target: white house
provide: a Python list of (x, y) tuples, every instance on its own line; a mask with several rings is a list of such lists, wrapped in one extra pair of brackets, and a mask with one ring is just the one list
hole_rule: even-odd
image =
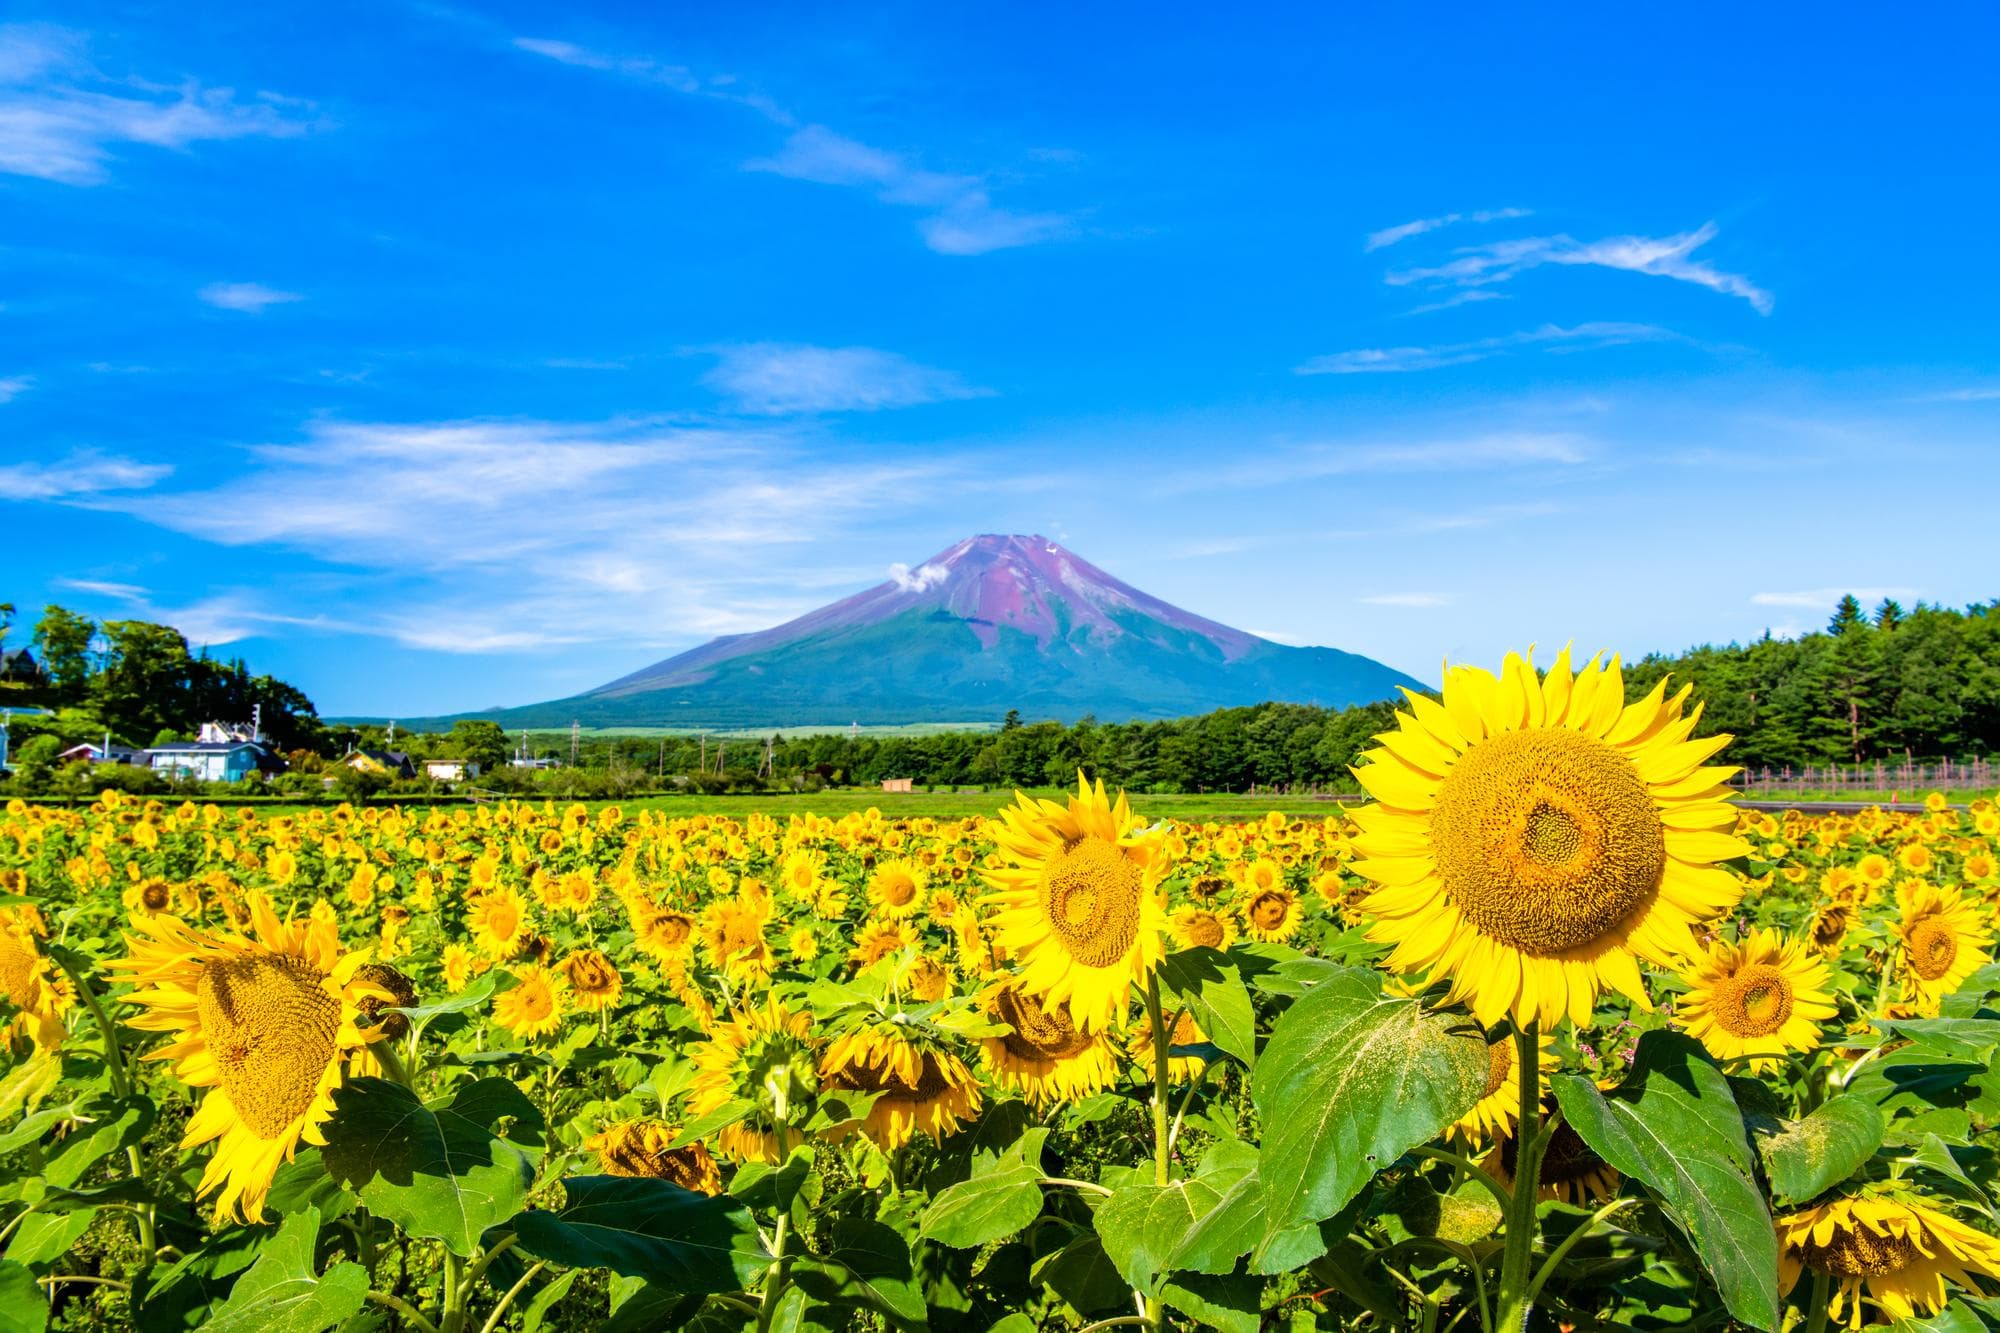
[(477, 762), (459, 758), (437, 758), (424, 761), (423, 767), (427, 776), (438, 781), (455, 782), (478, 777), (481, 768)]

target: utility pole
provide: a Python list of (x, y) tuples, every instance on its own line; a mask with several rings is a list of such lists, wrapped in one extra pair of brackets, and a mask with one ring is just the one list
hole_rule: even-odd
[(717, 775), (722, 775), (725, 770), (725, 764), (726, 742), (718, 741), (717, 754), (717, 767), (715, 771)]
[(571, 756), (570, 763), (572, 768), (578, 767), (580, 750), (580, 722), (573, 718), (571, 732)]
[(708, 772), (706, 763), (707, 745), (707, 732), (702, 732), (701, 737), (701, 747), (698, 771), (704, 774)]

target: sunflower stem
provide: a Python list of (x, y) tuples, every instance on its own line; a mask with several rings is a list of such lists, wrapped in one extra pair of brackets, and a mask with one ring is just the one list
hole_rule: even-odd
[(1153, 1050), (1154, 1093), (1152, 1103), (1155, 1145), (1155, 1164), (1156, 1186), (1169, 1185), (1169, 1046), (1157, 975), (1148, 977), (1145, 1000), (1151, 1031)]
[(1596, 1230), (1600, 1223), (1636, 1200), (1629, 1198), (1619, 1198), (1602, 1207), (1571, 1231), (1551, 1253), (1537, 1271), (1529, 1286), (1527, 1295), (1530, 1302), (1537, 1298), (1544, 1285), (1549, 1281), (1564, 1258), (1583, 1240)]
[(1806, 1333), (1824, 1333), (1828, 1325), (1831, 1294), (1830, 1290), (1831, 1282), (1829, 1275), (1815, 1271), (1813, 1275)]
[(370, 1290), (365, 1294), (368, 1300), (393, 1311), (422, 1333), (439, 1333), (437, 1325), (401, 1298), (393, 1294)]
[[(107, 1071), (114, 1093), (122, 1099), (132, 1096), (133, 1088), (123, 1049), (114, 1024), (87, 978), (76, 969), (62, 951), (54, 951), (54, 960), (71, 981), (73, 989), (84, 1002), (103, 1039)], [(153, 1205), (147, 1204), (135, 1210), (135, 1223), (142, 1252), (142, 1272), (150, 1269), (155, 1259), (157, 1242)], [(144, 1182), (144, 1163), (140, 1148), (134, 1144), (125, 1150), (133, 1180)]]
[(1511, 1205), (1508, 1210), (1495, 1326), (1499, 1333), (1524, 1333), (1535, 1294), (1530, 1273), (1537, 1239), (1540, 1165), (1547, 1140), (1541, 1125), (1538, 1021), (1515, 1026), (1515, 1053), (1520, 1085), (1519, 1123), (1516, 1128), (1516, 1160), (1513, 1176)]

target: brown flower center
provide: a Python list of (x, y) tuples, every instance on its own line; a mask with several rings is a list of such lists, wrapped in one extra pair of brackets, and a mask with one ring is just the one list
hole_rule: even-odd
[(1048, 1009), (1010, 988), (999, 992), (995, 1002), (996, 1015), (1014, 1030), (1001, 1039), (1006, 1049), (1017, 1058), (1033, 1061), (1050, 1061), (1071, 1057), (1088, 1048), (1092, 1039), (1077, 1030), (1067, 1012), (1061, 1009)]
[(1123, 959), (1137, 937), (1142, 879), (1139, 867), (1115, 844), (1093, 834), (1073, 841), (1049, 860), (1042, 874), (1041, 897), (1043, 911), (1054, 933), (1075, 960), (1087, 966), (1108, 967)]

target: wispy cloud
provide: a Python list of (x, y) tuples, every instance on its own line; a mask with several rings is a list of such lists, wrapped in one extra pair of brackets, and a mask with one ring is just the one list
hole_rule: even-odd
[(1982, 402), (2000, 400), (2000, 387), (1990, 386), (1972, 386), (1918, 396), (1914, 401), (1929, 402), (1957, 402), (1961, 403)]
[(1363, 596), (1358, 599), (1362, 604), (1377, 606), (1401, 608), (1434, 608), (1448, 605), (1451, 599), (1445, 596), (1427, 593), (1402, 593)]
[(789, 126), (796, 120), (768, 97), (741, 88), (734, 74), (701, 74), (684, 65), (662, 61), (649, 56), (611, 53), (559, 39), (523, 36), (512, 38), (511, 45), (516, 49), (577, 68), (612, 74), (689, 95), (733, 103), (756, 110), (776, 123)]
[(1260, 452), (1254, 462), (1237, 463), (1226, 469), (1193, 470), (1156, 481), (1151, 493), (1162, 498), (1217, 489), (1253, 489), (1339, 476), (1415, 474), (1536, 467), (1571, 467), (1590, 463), (1596, 454), (1586, 438), (1567, 432), (1503, 432), (1459, 439), (1381, 443), (1324, 443)]
[(191, 645), (214, 647), (269, 633), (274, 628), (341, 628), (333, 618), (323, 615), (304, 617), (264, 609), (253, 596), (240, 592), (222, 593), (179, 606), (162, 606), (155, 601), (150, 590), (142, 586), (118, 582), (63, 577), (54, 581), (57, 587), (116, 602), (124, 615), (177, 628)]
[(230, 88), (207, 88), (192, 79), (170, 86), (133, 79), (115, 80), (104, 75), (86, 59), (83, 34), (45, 24), (0, 25), (0, 172), (86, 187), (106, 180), (114, 146), (132, 144), (179, 150), (203, 141), (298, 135), (306, 129), (297, 100), (262, 93), (244, 101)]
[(941, 173), (919, 168), (903, 156), (850, 139), (820, 125), (809, 125), (795, 132), (776, 155), (747, 162), (744, 169), (823, 184), (867, 190), (884, 203), (923, 211), (917, 227), (928, 248), (947, 255), (975, 255), (1059, 238), (1070, 232), (1073, 219), (1061, 214), (1016, 212), (993, 204), (987, 180), (975, 175)]
[(1831, 587), (1785, 592), (1758, 592), (1751, 597), (1751, 604), (1760, 606), (1832, 610), (1843, 596), (1852, 595), (1866, 607), (1871, 608), (1884, 599), (1913, 599), (1921, 595), (1919, 590), (1907, 587)]
[(1774, 297), (1745, 277), (1721, 271), (1691, 254), (1719, 234), (1712, 221), (1696, 230), (1666, 237), (1623, 236), (1582, 243), (1566, 235), (1523, 238), (1454, 251), (1458, 257), (1440, 266), (1392, 271), (1384, 279), (1392, 285), (1408, 285), (1476, 287), (1506, 281), (1542, 265), (1590, 265), (1684, 281), (1748, 301), (1759, 313), (1770, 313)]
[(720, 362), (705, 378), (705, 382), (733, 400), (739, 411), (770, 415), (885, 409), (984, 396), (991, 392), (969, 385), (956, 373), (925, 366), (893, 353), (865, 347), (828, 348), (804, 345), (752, 344), (719, 349)]
[(1582, 350), (1678, 338), (1672, 331), (1645, 324), (1610, 322), (1591, 322), (1567, 328), (1551, 324), (1511, 334), (1445, 345), (1359, 349), (1313, 358), (1294, 369), (1299, 375), (1407, 372), (1433, 369), (1475, 362), (1522, 347), (1542, 346), (1560, 350)]
[(1474, 288), (1462, 291), (1440, 300), (1423, 304), (1401, 313), (1410, 316), (1433, 313), (1469, 304), (1490, 301), (1511, 299), (1508, 294), (1481, 288)]
[(1366, 239), (1365, 250), (1371, 252), (1394, 245), (1404, 240), (1462, 222), (1482, 223), (1523, 218), (1532, 215), (1531, 210), (1511, 207), (1467, 213), (1452, 213), (1436, 217), (1415, 220), (1373, 232)]
[(908, 511), (912, 494), (949, 497), (968, 482), (963, 463), (866, 463), (829, 455), (791, 430), (690, 428), (648, 421), (576, 423), (531, 420), (315, 424), (299, 442), (247, 449), (238, 475), (210, 488), (80, 501), (225, 546), (300, 552), (345, 571), (341, 589), (312, 593), (348, 629), (443, 652), (496, 652), (598, 642), (623, 653), (766, 627), (806, 611), (818, 601), (811, 556), (865, 517), (877, 523)]
[(254, 282), (248, 283), (217, 282), (203, 288), (196, 294), (202, 302), (218, 308), (258, 315), (271, 305), (296, 302), (304, 298), (298, 293), (274, 289)]
[(34, 382), (31, 377), (16, 376), (12, 377), (0, 378), (0, 404), (6, 403), (30, 389)]
[(939, 564), (926, 564), (913, 570), (907, 563), (895, 562), (888, 567), (888, 578), (902, 591), (908, 593), (920, 593), (944, 582), (950, 572), (946, 566)]
[(101, 455), (91, 451), (79, 451), (58, 462), (0, 465), (0, 500), (47, 501), (99, 495), (106, 492), (135, 490), (150, 487), (171, 473), (169, 465), (141, 463), (127, 458)]

